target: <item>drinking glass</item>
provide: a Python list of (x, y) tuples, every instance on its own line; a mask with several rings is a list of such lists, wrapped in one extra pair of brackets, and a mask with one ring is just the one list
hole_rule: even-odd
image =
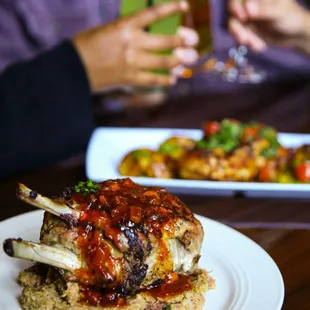
[[(262, 71), (250, 64), (246, 56), (248, 51), (247, 46), (233, 46), (229, 51), (226, 59), (218, 59), (213, 49), (213, 41), (211, 25), (212, 6), (209, 0), (187, 0), (190, 6), (190, 11), (183, 15), (177, 14), (158, 21), (149, 26), (147, 31), (154, 34), (163, 34), (170, 35), (175, 33), (180, 25), (195, 29), (199, 36), (199, 43), (197, 50), (204, 60), (191, 67), (183, 68), (179, 73), (182, 78), (189, 78), (198, 73), (205, 72), (217, 75), (223, 80), (228, 82), (251, 83), (259, 83), (265, 79), (267, 75), (266, 72)], [(122, 0), (121, 11), (121, 16), (126, 16), (150, 6), (165, 2), (179, 0)], [(135, 91), (143, 92), (166, 91), (166, 89), (159, 87), (144, 88), (136, 88)], [(160, 74), (168, 74), (168, 71), (160, 70), (155, 71)], [(168, 53), (172, 51), (163, 51), (160, 53)]]
[(213, 50), (213, 41), (211, 23), (212, 7), (209, 0), (187, 0), (190, 6), (189, 12), (184, 15), (182, 19), (182, 25), (188, 27), (195, 29), (199, 36), (200, 41), (197, 49), (200, 55), (204, 57), (205, 62), (200, 62), (193, 67), (184, 69), (181, 75), (184, 78), (189, 78), (198, 73), (203, 72), (219, 75), (224, 80), (228, 82), (251, 83), (260, 83), (266, 78), (267, 73), (250, 64), (246, 56), (248, 52), (247, 46), (234, 46), (229, 49), (227, 58), (223, 60), (219, 60)]
[[(182, 18), (181, 14), (175, 14), (157, 21), (147, 27), (146, 31), (147, 31), (153, 34), (166, 35), (172, 35), (176, 33), (180, 24)], [(148, 7), (162, 3), (172, 1), (179, 1), (177, 0), (121, 0), (121, 7), (120, 16), (125, 17)], [(135, 92), (148, 94), (153, 93), (160, 93), (167, 92), (168, 88), (160, 86), (153, 86), (151, 87), (135, 87)], [(151, 71), (160, 74), (169, 74), (169, 70), (153, 70)], [(160, 51), (156, 53), (167, 54), (171, 53), (171, 51)]]

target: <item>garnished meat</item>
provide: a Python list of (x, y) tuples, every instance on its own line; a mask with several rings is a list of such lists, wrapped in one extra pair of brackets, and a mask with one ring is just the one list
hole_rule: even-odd
[(7, 239), (4, 244), (4, 250), (8, 255), (32, 260), (56, 267), (64, 281), (79, 284), (81, 302), (105, 304), (107, 300), (114, 301), (119, 305), (125, 302), (126, 297), (146, 289), (153, 296), (173, 295), (190, 288), (191, 277), (199, 272), (198, 265), (204, 233), (200, 223), (185, 204), (164, 189), (155, 187), (143, 187), (126, 178), (96, 183), (91, 181), (81, 182), (74, 188), (65, 190), (57, 197), (50, 199), (39, 194), (33, 195), (33, 191), (20, 184), (17, 193), (21, 199), (33, 205), (46, 210), (40, 235), (40, 245), (19, 239)]

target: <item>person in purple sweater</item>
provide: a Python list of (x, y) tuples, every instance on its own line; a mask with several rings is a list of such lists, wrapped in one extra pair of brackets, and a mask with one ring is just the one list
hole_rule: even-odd
[[(0, 179), (28, 171), (41, 168), (61, 160), (84, 148), (94, 127), (89, 101), (92, 94), (117, 86), (146, 86), (151, 85), (174, 86), (169, 97), (172, 101), (168, 105), (174, 118), (178, 109), (177, 121), (182, 121), (182, 115), (195, 114), (195, 125), (207, 118), (212, 118), (212, 112), (217, 105), (208, 101), (207, 93), (215, 90), (207, 80), (211, 77), (207, 74), (198, 75), (191, 79), (177, 83), (173, 75), (161, 76), (144, 71), (151, 68), (170, 69), (179, 64), (186, 64), (194, 61), (193, 50), (195, 33), (189, 30), (167, 38), (153, 36), (142, 31), (145, 26), (161, 16), (151, 10), (130, 20), (119, 20), (104, 27), (95, 27), (101, 24), (105, 15), (112, 17), (115, 2), (110, 1), (109, 14), (107, 8), (98, 5), (108, 1), (80, 1), (74, 0), (75, 13), (70, 9), (70, 1), (8, 0), (0, 0), (0, 59), (2, 63), (3, 72), (0, 76), (0, 112), (1, 170)], [(289, 46), (300, 51), (269, 49), (264, 54), (267, 59), (270, 51), (280, 52), (296, 66), (289, 68), (294, 79), (300, 74), (307, 72), (309, 39), (309, 11), (296, 5), (294, 0), (277, 0), (273, 6), (275, 14), (271, 14), (261, 6), (248, 8), (248, 1), (239, 1), (237, 7), (231, 6), (233, 16), (228, 22), (238, 41), (248, 44), (257, 50), (264, 50), (269, 42), (287, 46), (288, 41), (292, 42)], [(273, 107), (272, 99), (268, 104), (258, 101), (270, 116), (269, 109), (277, 113), (277, 118), (283, 121), (283, 116), (279, 111), (288, 112), (290, 124), (298, 123), (299, 119), (295, 112), (301, 106), (287, 107)], [(221, 25), (219, 15), (214, 14), (215, 44), (215, 49), (219, 51), (230, 41), (225, 39), (224, 30), (216, 25)], [(184, 3), (174, 2), (162, 7), (170, 8), (170, 13), (184, 11), (181, 7)], [(150, 51), (174, 48), (176, 52), (169, 56), (161, 55), (156, 56)], [(230, 116), (231, 111), (239, 113), (246, 105), (237, 108), (228, 102), (224, 117)], [(190, 104), (191, 96), (202, 96), (200, 105), (196, 102), (194, 107)], [(282, 59), (278, 58), (278, 67), (270, 65), (268, 69), (280, 68)], [(266, 22), (268, 27), (263, 28), (258, 24), (262, 20)], [(266, 4), (268, 0), (257, 0), (256, 4)], [(160, 123), (165, 126), (169, 123), (169, 117)], [(254, 97), (259, 99), (260, 92), (256, 92)], [(276, 37), (265, 36), (276, 32)], [(265, 119), (261, 113), (257, 120)], [(303, 103), (309, 108), (309, 100)], [(309, 86), (309, 75), (305, 84)], [(202, 109), (207, 105), (206, 114)], [(93, 17), (100, 13), (98, 19)], [(82, 30), (91, 26), (95, 28)], [(54, 3), (50, 7), (46, 3)], [(290, 19), (286, 19), (289, 11)]]
[[(119, 9), (121, 0), (55, 0), (51, 1), (45, 0), (0, 0), (0, 71), (9, 64), (21, 60), (28, 59), (47, 49), (56, 45), (66, 38), (71, 38), (79, 32), (86, 29), (113, 21), (119, 16)], [(286, 73), (308, 73), (310, 70), (310, 60), (306, 57), (295, 50), (290, 46), (285, 49), (273, 46), (263, 53), (250, 55), (256, 62), (267, 63), (271, 71), (280, 70), (281, 74)], [(229, 4), (247, 2), (242, 0), (210, 0), (213, 10), (214, 49), (220, 55), (227, 55), (227, 50), (236, 43), (233, 37), (229, 34), (227, 24), (229, 20), (228, 10)], [(264, 2), (268, 6), (272, 5), (270, 12), (277, 14), (278, 9), (275, 8), (274, 1), (258, 0), (253, 0), (249, 2)], [(288, 21), (294, 20), (294, 11), (285, 13)], [(284, 0), (283, 4), (287, 2), (296, 4), (296, 0)], [(286, 7), (280, 4), (280, 9)]]

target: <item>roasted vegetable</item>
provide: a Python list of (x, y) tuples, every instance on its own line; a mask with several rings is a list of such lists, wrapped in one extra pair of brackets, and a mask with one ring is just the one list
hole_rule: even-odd
[(174, 136), (161, 143), (159, 147), (158, 152), (162, 154), (165, 154), (174, 159), (178, 159), (182, 157), (185, 153), (191, 150), (195, 147), (195, 140), (185, 137), (178, 136)]
[(148, 177), (163, 178), (171, 178), (175, 177), (176, 173), (176, 167), (175, 163), (168, 155), (164, 154), (148, 149), (140, 149), (131, 152), (124, 157), (119, 166), (119, 171), (121, 175), (132, 176)]
[(123, 159), (119, 170), (122, 175), (155, 177), (226, 181), (269, 182), (289, 183), (300, 182), (304, 183), (310, 182), (310, 146), (305, 145), (294, 150), (282, 146), (279, 142), (277, 132), (274, 128), (258, 122), (242, 123), (233, 119), (225, 119), (221, 122), (209, 121), (203, 125), (202, 138), (197, 141), (186, 137), (173, 136), (159, 145), (158, 151), (143, 149), (132, 152)]
[(294, 173), (294, 174), (298, 181), (303, 182), (310, 182), (310, 145), (304, 145), (304, 146), (297, 148), (292, 157), (292, 166)]

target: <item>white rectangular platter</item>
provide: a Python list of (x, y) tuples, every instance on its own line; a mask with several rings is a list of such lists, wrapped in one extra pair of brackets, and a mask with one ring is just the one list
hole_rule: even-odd
[[(118, 165), (125, 154), (135, 149), (144, 147), (156, 149), (162, 141), (174, 135), (181, 135), (195, 139), (200, 139), (202, 136), (202, 131), (193, 129), (164, 129), (142, 128), (127, 128), (101, 127), (96, 129), (93, 133), (88, 146), (86, 160), (86, 174), (88, 178), (98, 182), (103, 180), (123, 177), (118, 172)], [(142, 185), (149, 186), (158, 186), (166, 188), (170, 191), (177, 194), (222, 195), (222, 196), (243, 195), (251, 197), (279, 197), (302, 198), (310, 198), (310, 184), (287, 184), (265, 183), (239, 182), (227, 182), (171, 179), (162, 179), (139, 177), (132, 177), (132, 180)], [(297, 147), (303, 144), (310, 144), (310, 134), (301, 134), (279, 133), (279, 140), (285, 147)]]

